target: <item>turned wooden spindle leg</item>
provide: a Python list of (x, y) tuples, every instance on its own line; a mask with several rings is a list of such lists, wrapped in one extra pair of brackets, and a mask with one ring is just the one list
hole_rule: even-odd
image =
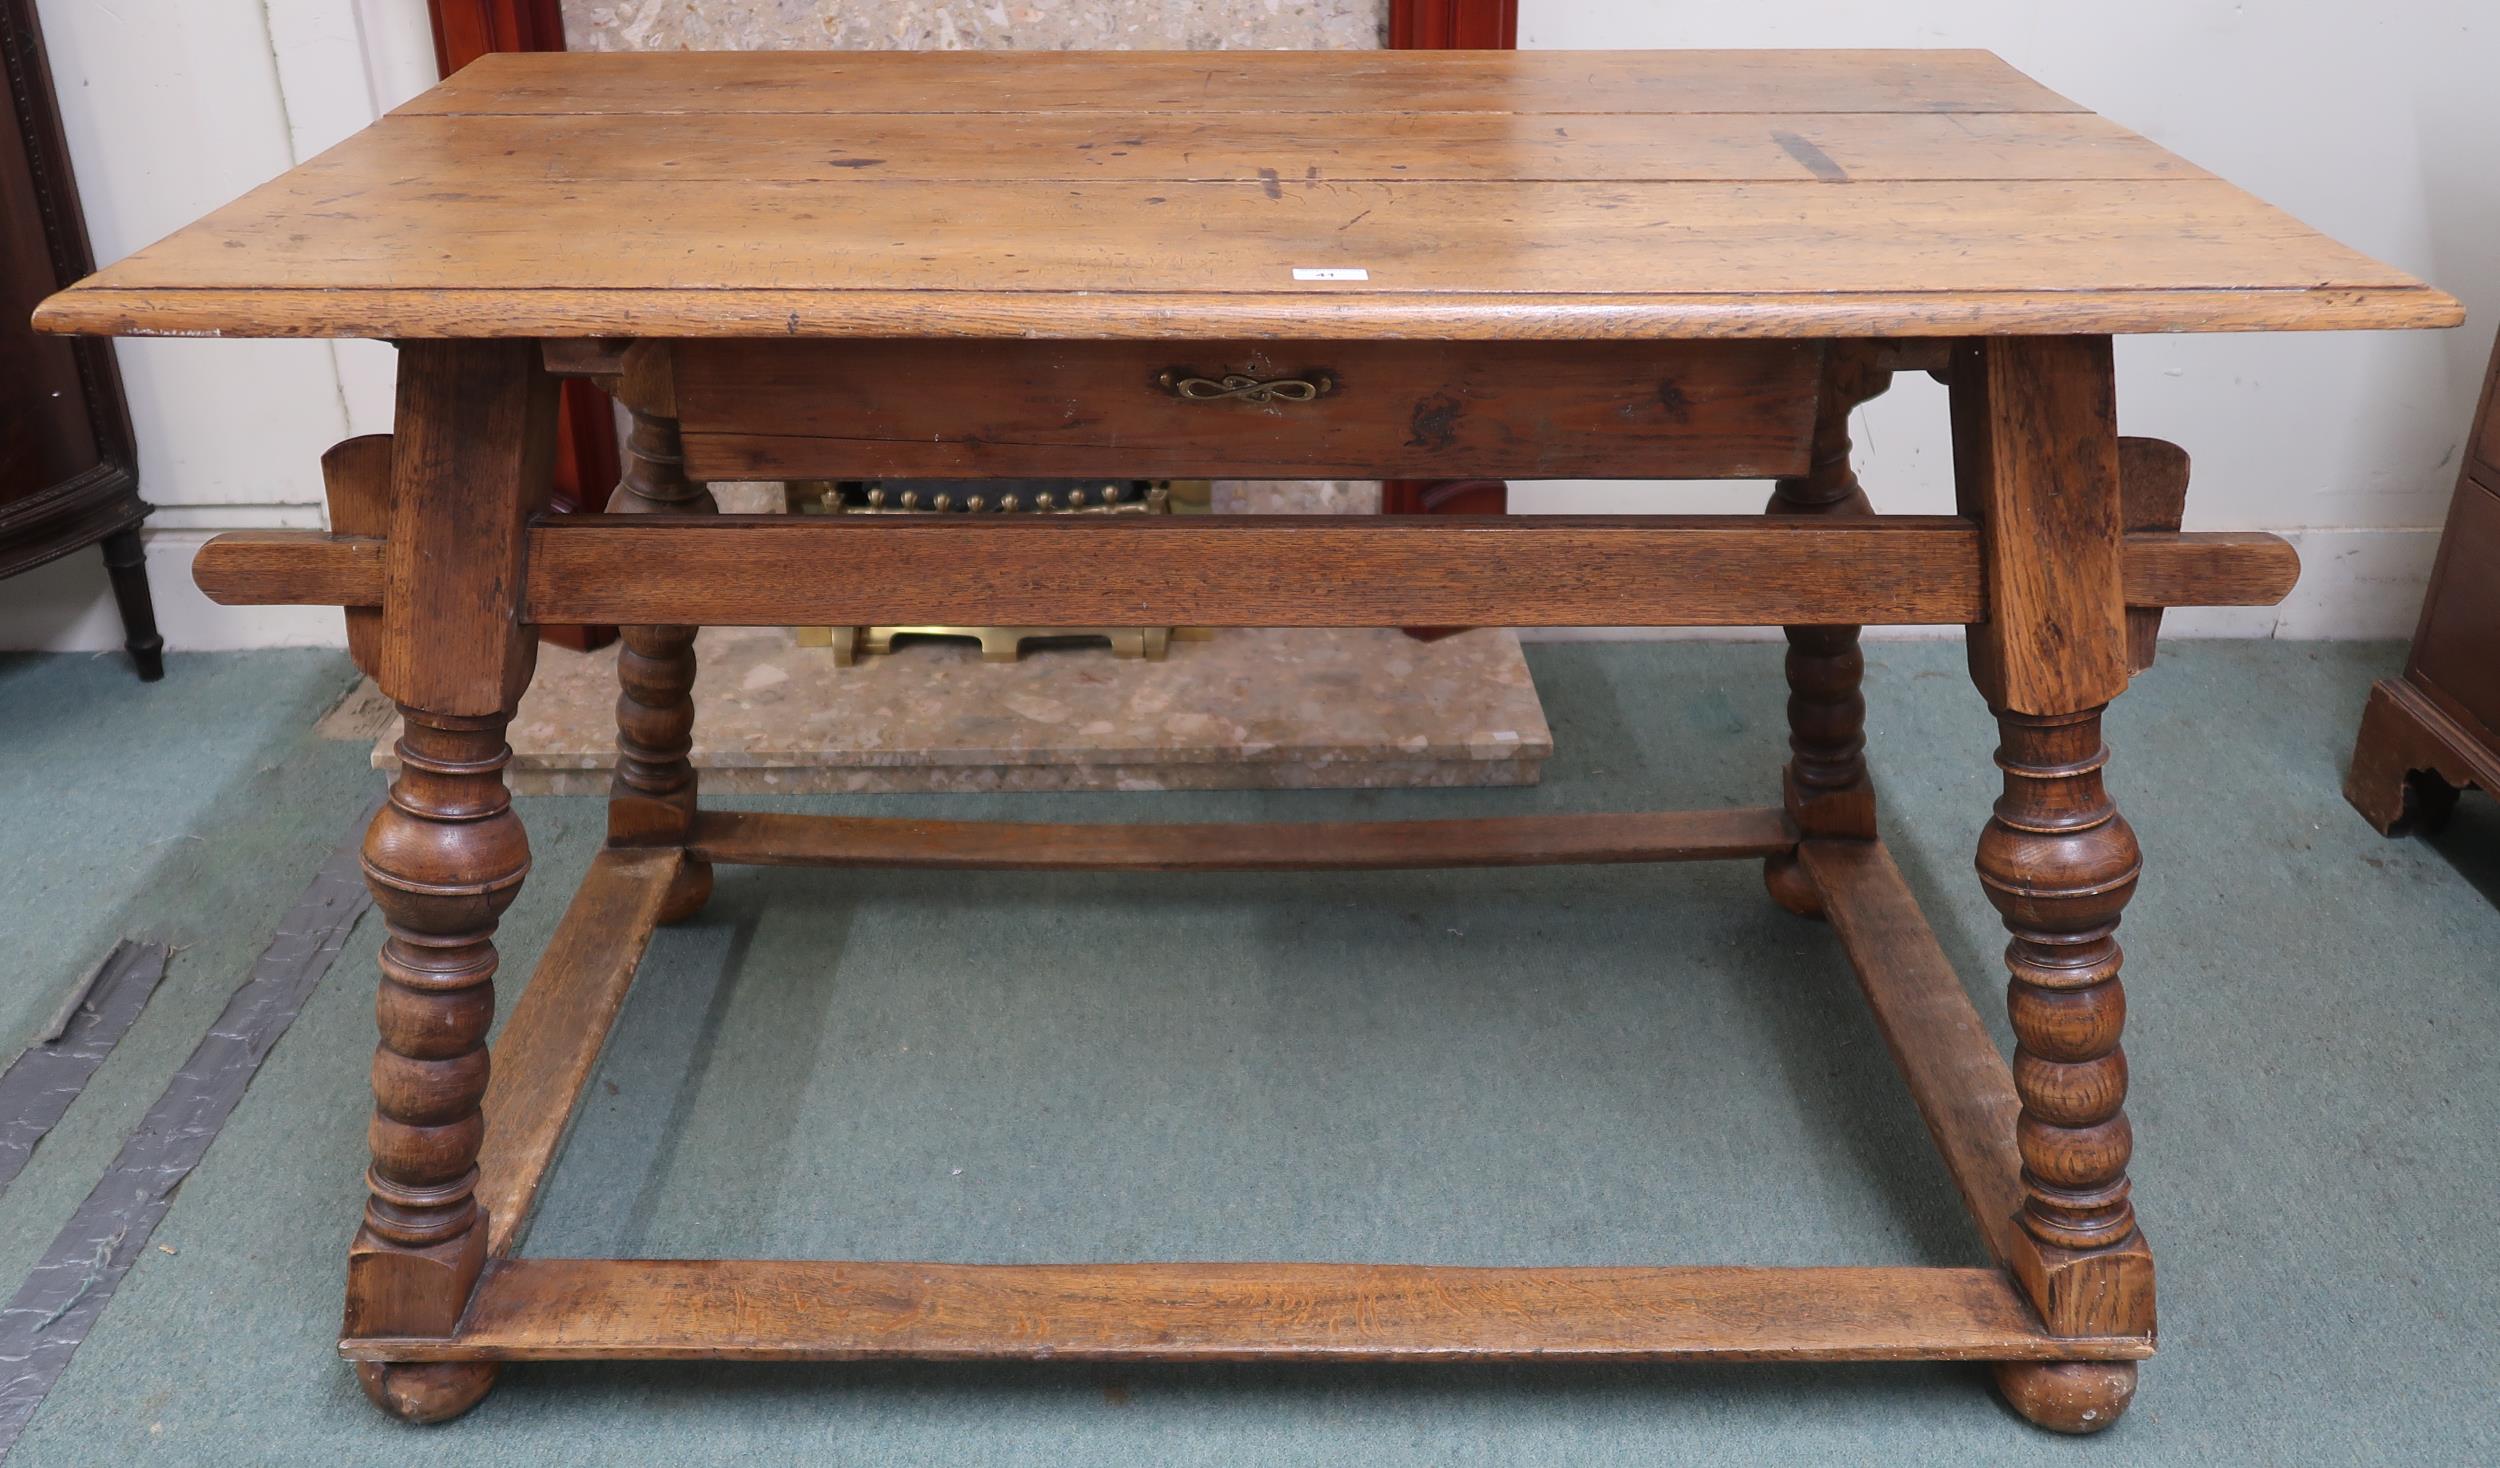
[[(476, 1198), (497, 958), (492, 933), (529, 869), (528, 843), (505, 789), (506, 726), (535, 665), (535, 632), (522, 620), (527, 520), (548, 494), (554, 393), (532, 342), (410, 342), (401, 349), (396, 434), (332, 456), (334, 487), (387, 473), (387, 510), (389, 532), (380, 627), (364, 627), (358, 646), (404, 717), (400, 772), (366, 836), (362, 864), (388, 933), (381, 953), (367, 1206), (350, 1250), (343, 1331), (351, 1337), (439, 1337), (455, 1330), (486, 1260), (487, 1222)], [(495, 1380), (491, 1363), (359, 1362), (358, 1376), (374, 1404), (407, 1421), (440, 1421), (473, 1407)]]
[[(2150, 1337), (2154, 1334), (2153, 1265), (2129, 1200), (2126, 1060), (2118, 1043), (2125, 1013), (2115, 926), (2137, 883), (2141, 854), (2103, 784), (2102, 708), (2128, 683), (2130, 659), (2122, 570), (2124, 524), (2109, 341), (2104, 338), (2023, 338), (1968, 344), (1957, 350), (1951, 373), (1958, 501), (1979, 526), (1989, 619), (1969, 630), (1970, 670), (1999, 722), (2003, 793), (1978, 845), (1977, 872), (2012, 935), (2007, 952), (2022, 1203), (2000, 1242), (2008, 1267), (2053, 1335)], [(1995, 1368), (2005, 1400), (2038, 1425), (2069, 1432), (2099, 1431), (2117, 1420), (2135, 1391), (2134, 1363), (2016, 1362)]]
[[(1866, 765), (1859, 626), (1785, 627), (1791, 758), (1782, 777), (1784, 803), (1802, 836), (1870, 840), (1875, 834), (1875, 798)], [(1809, 473), (1777, 480), (1766, 513), (1783, 516), (1865, 515), (1872, 509), (1850, 461), (1849, 414), (1889, 386), (1890, 373), (1877, 367), (1863, 343), (1836, 343), (1830, 350), (1820, 392)], [(1765, 859), (1765, 885), (1780, 907), (1803, 916), (1822, 917), (1825, 904), (1793, 853)]]
[[(389, 932), (382, 949), (368, 1203), (351, 1255), (346, 1334), (439, 1334), (451, 1331), (484, 1262), (486, 1228), (474, 1199), (489, 1062), (486, 1039), (494, 1015), (495, 927), (529, 871), (528, 841), (510, 805), (502, 774), (509, 757), (504, 717), (460, 718), (402, 707), (401, 772), (366, 837), (363, 867)], [(470, 1407), (493, 1382), (494, 1366), (481, 1363), (358, 1363), (359, 1378), (375, 1404), (412, 1421), (440, 1420)]]
[(2016, 1135), (2024, 1163), (2023, 1229), (2038, 1243), (2064, 1249), (2091, 1249), (2123, 1241), (2136, 1230), (2125, 1170), (2132, 1144), (2123, 1108), (2128, 1074), (2120, 1038), (2125, 1012), (2116, 927), (2141, 871), (2141, 854), (2134, 834), (2104, 790), (2100, 711), (2058, 716), (1999, 715), (2002, 742), (1996, 756), (2006, 786), (1980, 841), (1976, 865), (1988, 895), (2010, 931), (2008, 1010), (2017, 1041), (2012, 1070), (2023, 1108)]
[[(1988, 895), (2008, 926), (2008, 1009), (2016, 1039), (2012, 1073), (2022, 1104), (2016, 1135), (2023, 1166), (2020, 1226), (2027, 1242), (2017, 1263), (2053, 1327), (2071, 1334), (2120, 1329), (2139, 1309), (2149, 1316), (2150, 1264), (2137, 1229), (2126, 1171), (2133, 1144), (2124, 1106), (2128, 1077), (2121, 1037), (2126, 1010), (2116, 926), (2137, 881), (2142, 859), (2134, 834), (2104, 790), (2100, 710), (2060, 716), (1999, 715), (2004, 793), (1981, 839), (1976, 864)], [(2133, 1363), (2000, 1363), (1996, 1374), (2006, 1399), (2033, 1422), (2064, 1432), (2095, 1432), (2117, 1418), (2135, 1391)]]
[[(689, 758), (695, 712), (692, 696), (696, 673), (695, 626), (655, 625), (620, 628), (618, 746), (609, 812), (610, 841), (646, 844), (681, 842), (690, 834), (697, 803), (698, 779)], [(635, 347), (616, 389), (631, 418), (623, 477), (606, 508), (611, 515), (716, 513), (718, 507), (707, 486), (687, 480), (666, 357), (659, 347)], [(711, 894), (713, 875), (709, 863), (687, 860), (660, 921), (679, 922), (699, 912)]]

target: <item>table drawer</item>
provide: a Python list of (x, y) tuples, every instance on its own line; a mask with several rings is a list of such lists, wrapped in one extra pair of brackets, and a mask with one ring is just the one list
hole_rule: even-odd
[(881, 341), (683, 341), (674, 348), (676, 395), (691, 476), (702, 480), (927, 476), (1753, 478), (1802, 472), (1807, 462), (1821, 352), (1818, 343), (1750, 341), (1595, 343), (1237, 342), (927, 342)]

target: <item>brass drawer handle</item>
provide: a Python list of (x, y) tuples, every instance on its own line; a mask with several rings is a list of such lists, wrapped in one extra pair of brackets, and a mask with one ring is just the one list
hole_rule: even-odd
[(1257, 404), (1276, 402), (1308, 402), (1335, 389), (1334, 378), (1321, 372), (1306, 377), (1263, 380), (1245, 374), (1227, 374), (1219, 378), (1187, 375), (1177, 368), (1159, 374), (1156, 385), (1185, 401), (1238, 401)]

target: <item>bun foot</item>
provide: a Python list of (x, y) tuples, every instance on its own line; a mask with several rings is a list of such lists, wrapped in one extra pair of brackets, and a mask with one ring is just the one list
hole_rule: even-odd
[(707, 903), (714, 890), (714, 872), (709, 862), (688, 859), (680, 869), (660, 909), (657, 920), (662, 925), (678, 923), (696, 916)]
[(364, 1393), (375, 1406), (391, 1416), (412, 1424), (433, 1424), (457, 1418), (477, 1405), (494, 1385), (498, 1367), (486, 1362), (436, 1362), (414, 1363), (357, 1362), (355, 1368)]
[(1997, 1389), (2014, 1411), (2039, 1427), (2066, 1434), (2089, 1434), (2106, 1430), (2124, 1414), (2137, 1388), (2138, 1366), (2132, 1361), (2094, 1362), (2028, 1362), (1999, 1362), (1993, 1367)]
[(1822, 895), (1804, 871), (1794, 851), (1765, 858), (1764, 881), (1769, 895), (1780, 908), (1801, 917), (1819, 920), (1825, 918), (1825, 907)]

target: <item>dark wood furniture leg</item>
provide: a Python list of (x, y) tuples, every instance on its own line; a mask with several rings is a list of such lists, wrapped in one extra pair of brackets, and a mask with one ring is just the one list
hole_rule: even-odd
[[(2021, 1108), (2014, 1132), (2022, 1163), (2018, 1230), (2003, 1234), (2013, 1274), (2052, 1336), (2152, 1334), (2153, 1268), (2129, 1198), (2121, 951), (2113, 932), (2140, 873), (2140, 849), (2103, 785), (2102, 709), (2129, 681), (2128, 640), (2122, 570), (2124, 538), (2110, 345), (2106, 337), (1997, 339), (1960, 348), (1951, 370), (1957, 488), (1963, 513), (1979, 523), (1990, 620), (1969, 631), (1970, 670), (1999, 722), (2003, 793), (1979, 842), (1976, 869), (2010, 933), (2008, 1009), (2017, 1042), (2011, 1072)], [(2007, 1401), (2037, 1424), (2066, 1432), (2099, 1431), (2123, 1413), (2134, 1389), (2134, 1363), (2025, 1361), (1996, 1368)]]
[(100, 545), (125, 633), (125, 646), (142, 681), (156, 681), (164, 677), (163, 641), (158, 632), (146, 571), (143, 544), (138, 528), (133, 525), (104, 538)]
[[(694, 642), (698, 629), (690, 625), (644, 625), (623, 627), (619, 662), (618, 751), (609, 806), (609, 840), (622, 845), (684, 844), (692, 835), (699, 783), (690, 759), (695, 710), (692, 698), (697, 669)], [(606, 509), (616, 515), (718, 513), (708, 486), (687, 480), (669, 359), (664, 350), (636, 347), (612, 388), (631, 416), (625, 467)], [(690, 859), (680, 870), (660, 918), (664, 923), (689, 919), (707, 903), (714, 879), (709, 863)]]
[[(497, 955), (492, 934), (530, 867), (528, 844), (503, 782), (506, 725), (534, 666), (535, 636), (521, 619), (526, 519), (545, 502), (553, 437), (554, 381), (542, 371), (534, 342), (421, 342), (402, 346), (390, 488), (390, 532), (377, 682), (403, 713), (402, 769), (366, 837), (363, 866), (389, 933), (382, 948), (368, 1206), (350, 1251), (344, 1330), (349, 1337), (448, 1333), (457, 1326), (487, 1256), (487, 1219), (476, 1198)], [(357, 1374), (375, 1405), (408, 1421), (440, 1421), (471, 1408), (493, 1384), (493, 1364), (362, 1361)]]
[[(1791, 758), (1783, 772), (1783, 802), (1802, 837), (1874, 840), (1876, 803), (1865, 760), (1863, 666), (1858, 625), (1785, 627)], [(1776, 516), (1869, 515), (1873, 509), (1850, 463), (1849, 415), (1860, 405), (1889, 387), (1891, 372), (1878, 366), (1867, 343), (1837, 343), (1827, 356), (1819, 394), (1809, 473), (1777, 480), (1766, 513)], [(1765, 885), (1780, 907), (1803, 916), (1824, 917), (1825, 902), (1793, 851), (1765, 860)]]

